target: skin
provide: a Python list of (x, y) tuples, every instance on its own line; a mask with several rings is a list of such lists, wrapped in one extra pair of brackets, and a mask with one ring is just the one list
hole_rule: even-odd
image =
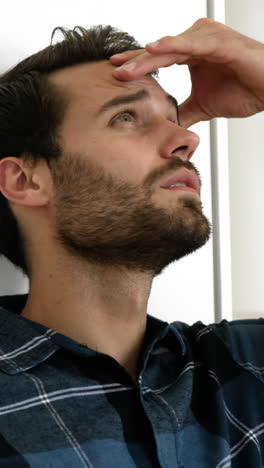
[[(177, 218), (184, 220), (184, 232), (196, 234), (199, 230), (201, 244), (208, 239), (208, 223), (203, 215), (199, 198), (195, 195), (160, 189), (160, 180), (174, 173), (180, 164), (187, 165), (199, 143), (199, 137), (185, 128), (196, 122), (218, 116), (247, 116), (263, 110), (263, 88), (264, 46), (224, 26), (209, 20), (201, 20), (179, 36), (162, 38), (160, 49), (147, 46), (142, 51), (130, 52), (121, 57), (111, 57), (111, 63), (104, 61), (90, 65), (85, 64), (53, 73), (52, 80), (70, 89), (72, 101), (62, 126), (60, 134), (65, 154), (79, 155), (83, 170), (90, 163), (96, 163), (117, 181), (126, 183), (137, 202), (151, 201), (150, 213), (157, 209), (173, 223), (165, 226), (166, 232), (177, 230)], [(74, 236), (78, 231), (71, 212), (64, 207), (67, 184), (56, 190), (49, 170), (44, 162), (31, 169), (19, 159), (10, 157), (0, 162), (0, 187), (5, 196), (9, 199), (25, 237), (28, 256), (31, 262), (32, 276), (29, 299), (22, 316), (40, 322), (90, 347), (113, 357), (128, 371), (135, 382), (138, 374), (138, 361), (146, 328), (146, 310), (154, 273), (152, 261), (156, 249), (152, 250), (153, 256), (149, 255), (144, 268), (130, 262), (129, 269), (122, 265), (108, 265), (97, 264), (63, 246), (58, 235), (67, 214)], [(135, 92), (143, 87), (151, 92), (151, 107), (147, 114), (152, 116), (134, 128), (134, 123), (119, 122), (109, 127), (109, 120), (115, 113), (95, 123), (94, 114), (102, 102), (120, 93)], [(176, 121), (171, 109), (165, 104), (164, 91), (156, 82), (145, 74), (157, 68), (176, 63), (189, 65), (193, 86), (192, 95), (180, 108), (180, 126)], [(75, 187), (73, 177), (67, 187), (73, 198), (80, 182), (80, 209), (85, 207), (85, 198), (90, 193), (85, 191), (85, 179), (79, 178)], [(89, 233), (84, 210), (78, 219), (86, 237)], [(132, 71), (115, 68), (125, 62), (137, 62), (137, 67)], [(164, 264), (168, 261), (165, 245), (162, 251)], [(103, 204), (102, 186), (98, 186), (98, 196)], [(111, 191), (106, 195), (110, 198), (119, 192)], [(122, 233), (121, 229), (112, 231)]]
[[(8, 157), (0, 162), (0, 188), (10, 202), (26, 241), (26, 251), (31, 265), (30, 291), (28, 301), (21, 315), (28, 319), (41, 323), (91, 348), (111, 356), (121, 364), (136, 382), (138, 372), (138, 361), (146, 329), (147, 304), (154, 275), (172, 261), (184, 255), (180, 246), (185, 246), (186, 254), (204, 244), (208, 238), (209, 224), (202, 212), (199, 193), (169, 191), (161, 188), (161, 182), (175, 174), (176, 169), (183, 167), (195, 170), (190, 160), (199, 143), (199, 138), (195, 133), (178, 126), (176, 108), (168, 103), (165, 92), (151, 76), (128, 82), (122, 82), (113, 77), (114, 67), (108, 60), (92, 64), (82, 64), (55, 72), (50, 77), (52, 82), (67, 88), (70, 95), (70, 104), (59, 132), (64, 153), (62, 165), (56, 166), (56, 185), (45, 162), (41, 161), (34, 167), (27, 165), (19, 158)], [(150, 99), (133, 104), (133, 110), (138, 113), (135, 117), (127, 113), (119, 116), (128, 106), (122, 105), (96, 118), (98, 110), (104, 102), (120, 94), (133, 94), (143, 88), (150, 92)], [(75, 247), (70, 249), (69, 237)], [(193, 245), (193, 238), (201, 239)], [(111, 253), (107, 262), (109, 248)], [(128, 244), (133, 239), (133, 245)]]
[[(121, 56), (115, 55), (109, 60), (118, 67), (113, 75), (120, 80), (132, 80), (161, 67), (167, 67), (174, 64), (188, 65), (192, 84), (191, 94), (187, 100), (180, 105), (179, 114), (181, 125), (187, 128), (197, 122), (211, 119), (215, 117), (247, 117), (264, 110), (264, 87), (263, 83), (264, 63), (264, 48), (263, 44), (245, 36), (222, 24), (207, 18), (203, 18), (196, 21), (192, 26), (182, 33), (176, 36), (167, 36), (159, 39), (156, 47), (147, 44), (143, 50), (127, 52)], [(135, 68), (130, 71), (122, 67), (136, 63)]]

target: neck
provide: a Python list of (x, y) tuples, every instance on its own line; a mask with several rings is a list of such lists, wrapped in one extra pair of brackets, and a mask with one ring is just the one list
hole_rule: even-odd
[(54, 259), (53, 265), (48, 265), (43, 261), (41, 266), (38, 261), (38, 266), (30, 281), (29, 297), (21, 315), (55, 330), (97, 351), (111, 356), (125, 368), (135, 381), (137, 374), (138, 361), (146, 329), (147, 304), (152, 282), (152, 278), (144, 274), (118, 269), (87, 265), (70, 265)]

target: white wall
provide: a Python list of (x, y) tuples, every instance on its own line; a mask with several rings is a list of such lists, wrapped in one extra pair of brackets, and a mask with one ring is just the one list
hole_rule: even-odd
[[(198, 18), (206, 16), (206, 0), (163, 0), (162, 3), (148, 0), (135, 0), (131, 3), (127, 3), (122, 0), (89, 2), (85, 0), (76, 0), (72, 3), (61, 0), (46, 0), (45, 2), (8, 0), (0, 17), (0, 72), (2, 72), (27, 56), (49, 45), (52, 30), (57, 26), (65, 26), (69, 28), (79, 25), (86, 27), (99, 23), (111, 24), (131, 33), (143, 44), (166, 35), (174, 35), (190, 27)], [(212, 241), (210, 241), (197, 252), (168, 267), (163, 274), (154, 280), (149, 303), (149, 313), (167, 321), (180, 320), (190, 323), (200, 319), (206, 323), (214, 321), (214, 297)], [(209, 123), (199, 123), (191, 128), (200, 135), (201, 143), (193, 161), (200, 173), (203, 182), (202, 199), (205, 214), (212, 220), (211, 203), (211, 178), (209, 128)], [(189, 73), (186, 66), (176, 67), (161, 70), (161, 85), (181, 102), (188, 96), (190, 89)], [(27, 291), (28, 284), (20, 273), (3, 260), (0, 264), (1, 280), (0, 294), (11, 294)]]
[[(233, 318), (252, 317), (264, 316), (264, 215), (263, 205), (264, 201), (264, 153), (263, 148), (264, 112), (255, 116), (244, 119), (228, 119), (229, 137), (229, 163), (230, 185), (231, 233), (232, 259), (233, 309)], [(264, 29), (263, 25), (264, 13), (264, 0), (226, 0), (225, 4), (226, 14), (226, 24), (242, 33), (264, 43)]]

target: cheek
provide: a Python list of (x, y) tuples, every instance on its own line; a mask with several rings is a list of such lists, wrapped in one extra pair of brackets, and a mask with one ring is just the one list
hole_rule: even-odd
[(105, 170), (105, 172), (122, 181), (128, 181), (135, 184), (142, 184), (153, 170), (157, 169), (161, 164), (154, 138), (149, 135), (123, 135), (112, 132), (98, 132), (94, 129), (92, 132), (86, 133), (84, 137), (75, 140), (76, 144), (75, 148), (88, 159), (96, 164)]
[(100, 164), (103, 165), (104, 169), (119, 179), (137, 184), (143, 182), (150, 172), (155, 167), (153, 164), (153, 150), (151, 151), (149, 147), (129, 142), (122, 144), (118, 144), (114, 145), (113, 143), (107, 147), (103, 146), (97, 154), (100, 155)]

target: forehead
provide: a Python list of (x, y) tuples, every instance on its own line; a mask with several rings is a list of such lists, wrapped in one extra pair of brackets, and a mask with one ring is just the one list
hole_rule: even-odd
[(129, 92), (134, 93), (138, 90), (143, 89), (147, 89), (151, 96), (164, 100), (166, 93), (154, 78), (147, 76), (131, 81), (122, 81), (118, 80), (113, 76), (113, 72), (116, 67), (111, 64), (107, 59), (99, 62), (88, 63), (80, 64), (65, 68), (51, 73), (49, 76), (52, 82), (66, 88), (69, 95), (72, 101), (73, 105), (81, 105), (89, 100), (89, 106), (94, 106), (99, 105), (107, 99), (114, 97), (117, 95), (128, 94)]

